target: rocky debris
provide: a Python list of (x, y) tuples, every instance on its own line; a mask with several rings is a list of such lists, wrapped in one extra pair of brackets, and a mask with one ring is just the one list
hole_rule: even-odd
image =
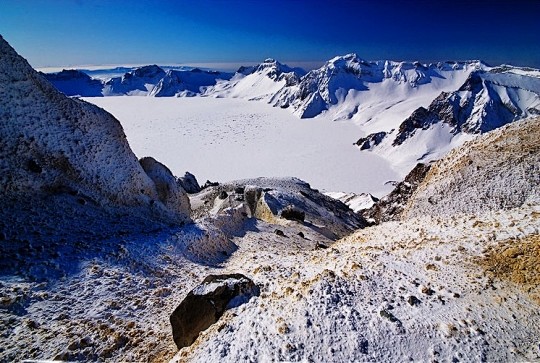
[(170, 210), (176, 213), (179, 222), (184, 223), (191, 221), (190, 217), (191, 211), (190, 201), (184, 189), (178, 184), (176, 179), (168, 168), (151, 157), (145, 157), (140, 160), (140, 163), (147, 175), (151, 178), (155, 185), (157, 190), (159, 200)]
[[(389, 133), (382, 131), (384, 132), (379, 132), (370, 134), (365, 137), (359, 139), (354, 145), (355, 145), (359, 146), (360, 150), (370, 150), (374, 147), (380, 144), (387, 135)], [(391, 130), (390, 133), (392, 132)]]
[(399, 220), (406, 204), (425, 177), (432, 165), (419, 163), (405, 178), (402, 182), (398, 183), (392, 192), (378, 201), (369, 209), (362, 211), (362, 215), (368, 220), (372, 220), (377, 224), (388, 221)]
[(192, 195), (193, 204), (198, 206), (193, 213), (198, 216), (208, 212), (213, 216), (217, 216), (230, 209), (241, 208), (244, 215), (248, 218), (256, 218), (272, 224), (285, 225), (291, 221), (301, 222), (305, 226), (330, 239), (335, 240), (350, 233), (356, 229), (367, 226), (367, 222), (360, 216), (349, 209), (346, 205), (311, 188), (309, 184), (295, 178), (257, 178), (230, 182), (214, 187), (209, 187), (197, 195)]
[(196, 178), (192, 173), (186, 172), (184, 176), (177, 179), (177, 181), (182, 188), (189, 194), (194, 194), (199, 192), (202, 190)]
[(380, 316), (387, 319), (391, 322), (396, 323), (400, 323), (399, 319), (398, 319), (391, 313), (387, 310), (383, 309), (381, 310), (380, 311)]
[(412, 295), (407, 298), (407, 303), (412, 306), (416, 306), (420, 304), (422, 302), (415, 296)]
[(286, 219), (300, 222), (304, 222), (305, 218), (305, 212), (299, 209), (292, 205), (288, 205), (290, 206), (287, 206), (279, 213), (281, 217)]
[(540, 276), (539, 272), (540, 264), (540, 235), (532, 235), (527, 237), (515, 240), (509, 240), (503, 241), (494, 246), (487, 248), (485, 257), (475, 259), (479, 265), (483, 267), (492, 278), (511, 282), (517, 285), (540, 305)]
[(534, 118), (513, 123), (496, 131), (491, 132), (465, 144), (459, 148), (453, 150), (440, 160), (434, 163), (401, 213), (403, 218), (425, 215), (449, 216), (458, 213), (477, 213), (493, 210), (515, 208), (527, 203), (537, 203), (540, 199), (540, 132), (540, 118)]
[(197, 339), (200, 332), (205, 330), (220, 319), (225, 310), (236, 307), (247, 302), (251, 297), (259, 295), (260, 291), (259, 287), (251, 280), (242, 274), (225, 274), (223, 275), (211, 275), (205, 278), (202, 283), (193, 289), (173, 312), (170, 317), (174, 342), (179, 350), (190, 345)]

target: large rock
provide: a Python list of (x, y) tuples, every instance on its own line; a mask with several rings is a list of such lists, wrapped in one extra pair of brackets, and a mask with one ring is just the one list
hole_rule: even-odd
[(153, 158), (149, 157), (145, 157), (140, 160), (140, 163), (146, 173), (152, 180), (155, 184), (159, 199), (164, 205), (168, 209), (176, 213), (181, 223), (190, 221), (190, 214), (191, 210), (189, 198), (184, 190), (177, 182), (171, 171), (164, 165), (160, 163)]
[(232, 308), (240, 305), (248, 301), (251, 297), (259, 295), (260, 291), (257, 285), (254, 284), (252, 280), (241, 274), (227, 274), (225, 275), (211, 275), (205, 278), (201, 284), (192, 290), (170, 316), (170, 322), (172, 327), (173, 337), (178, 349), (191, 345), (196, 339), (201, 331), (206, 329), (216, 322), (222, 316), (226, 309)]
[(202, 190), (196, 178), (192, 173), (186, 172), (184, 176), (177, 179), (177, 181), (180, 185), (186, 192), (190, 194), (194, 194), (199, 192)]

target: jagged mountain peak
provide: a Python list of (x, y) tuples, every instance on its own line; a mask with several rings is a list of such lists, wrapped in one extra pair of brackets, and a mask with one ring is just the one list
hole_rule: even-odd
[(132, 71), (127, 73), (137, 77), (154, 77), (162, 75), (166, 74), (165, 73), (165, 72), (162, 68), (157, 65), (153, 64), (154, 65), (148, 65), (137, 68)]
[[(245, 70), (249, 69), (251, 72), (247, 74), (256, 73), (260, 73), (265, 75), (272, 79), (276, 80), (284, 74), (291, 73), (296, 77), (300, 77), (307, 73), (303, 69), (295, 67), (291, 67), (276, 60), (272, 58), (267, 58), (261, 63), (253, 67), (248, 68), (244, 68)], [(239, 72), (245, 74), (245, 72)], [(238, 71), (242, 70), (242, 68)]]

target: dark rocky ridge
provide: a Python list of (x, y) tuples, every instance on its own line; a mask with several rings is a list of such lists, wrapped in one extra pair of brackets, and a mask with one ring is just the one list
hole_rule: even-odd
[(389, 221), (399, 220), (409, 199), (410, 199), (421, 182), (425, 179), (426, 175), (430, 169), (432, 165), (419, 163), (405, 178), (402, 182), (398, 183), (392, 192), (378, 201), (369, 209), (362, 212), (362, 214), (367, 220), (371, 220), (376, 224), (378, 224)]

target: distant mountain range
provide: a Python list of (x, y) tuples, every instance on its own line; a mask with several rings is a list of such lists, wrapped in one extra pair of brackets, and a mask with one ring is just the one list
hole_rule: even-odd
[(229, 97), (263, 101), (277, 107), (286, 108), (301, 118), (313, 118), (322, 114), (334, 121), (350, 120), (360, 126), (359, 135), (351, 140), (360, 150), (374, 152), (392, 161), (396, 168), (406, 173), (419, 161), (428, 161), (442, 156), (450, 149), (479, 134), (487, 132), (517, 120), (540, 114), (540, 70), (506, 65), (492, 67), (480, 61), (455, 62), (451, 61), (428, 64), (416, 62), (366, 61), (353, 54), (332, 58), (320, 68), (307, 72), (299, 68), (292, 68), (273, 59), (268, 59), (256, 66), (239, 68), (235, 74), (197, 69), (187, 70), (165, 70), (155, 64), (134, 69), (121, 76), (104, 80), (94, 79), (81, 71), (68, 70), (44, 76), (66, 95), (87, 97), (129, 95), (164, 97), (180, 97), (201, 96), (225, 98)]

